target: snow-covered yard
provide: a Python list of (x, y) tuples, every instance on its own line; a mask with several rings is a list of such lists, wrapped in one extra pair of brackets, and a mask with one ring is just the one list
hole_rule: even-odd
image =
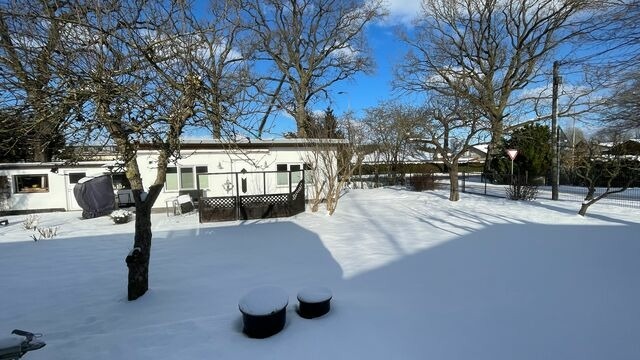
[[(10, 226), (0, 228), (0, 338), (16, 328), (45, 333), (46, 348), (27, 354), (24, 359), (475, 359), (640, 359), (640, 210), (595, 204), (584, 219), (577, 215), (578, 203), (549, 201), (521, 202), (463, 194), (461, 202), (449, 203), (446, 191), (418, 193), (395, 189), (353, 190), (343, 198), (334, 217), (306, 212), (293, 218), (198, 225), (196, 215), (172, 217), (154, 213), (150, 291), (136, 302), (126, 302), (126, 267), (124, 259), (132, 244), (133, 223), (116, 225), (107, 217), (80, 221), (80, 213), (40, 214), (40, 226), (59, 226), (58, 237), (34, 242), (20, 222), (25, 216), (10, 216)], [(244, 337), (237, 302), (250, 289), (263, 285), (284, 287), (290, 297), (285, 330), (263, 341)], [(312, 283), (327, 286), (333, 291), (332, 312), (318, 319), (304, 320), (295, 313), (296, 291)]]

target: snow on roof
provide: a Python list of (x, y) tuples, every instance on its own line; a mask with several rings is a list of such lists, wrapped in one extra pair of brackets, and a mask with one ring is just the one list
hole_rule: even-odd
[(482, 152), (485, 154), (488, 152), (488, 144), (481, 144), (477, 145), (474, 145), (471, 147)]
[(349, 141), (345, 139), (329, 139), (307, 138), (301, 138), (257, 139), (253, 139), (246, 137), (244, 138), (240, 138), (234, 141), (214, 139), (192, 138), (186, 138), (181, 140), (181, 144), (188, 144), (192, 145), (196, 144), (211, 145), (255, 144), (260, 145), (281, 145), (314, 144), (345, 144)]

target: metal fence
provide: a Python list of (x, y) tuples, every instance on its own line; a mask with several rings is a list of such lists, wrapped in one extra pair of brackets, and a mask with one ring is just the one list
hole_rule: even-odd
[(399, 173), (395, 174), (370, 174), (372, 175), (351, 176), (350, 181), (350, 186), (353, 188), (361, 188), (365, 189), (370, 188), (375, 188), (389, 186), (403, 186), (412, 187), (416, 180), (422, 181), (426, 177), (431, 177), (435, 180), (439, 180), (441, 178), (448, 178), (448, 174), (430, 173)]
[[(493, 183), (485, 176), (481, 173), (462, 173), (459, 180), (459, 185), (462, 192), (476, 194), (506, 198), (509, 185)], [(599, 203), (608, 204), (632, 208), (640, 208), (640, 188), (635, 187), (627, 189), (623, 192), (611, 194), (599, 201)], [(559, 199), (565, 201), (573, 201), (580, 202), (584, 200), (587, 194), (588, 189), (584, 187), (568, 185), (560, 185), (559, 190)], [(538, 199), (552, 199), (552, 193), (550, 185), (538, 185)], [(595, 197), (601, 194), (607, 189), (603, 188), (596, 188)]]

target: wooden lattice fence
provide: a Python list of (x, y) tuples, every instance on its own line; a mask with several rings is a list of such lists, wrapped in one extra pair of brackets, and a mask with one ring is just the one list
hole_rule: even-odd
[(202, 197), (199, 202), (199, 214), (200, 222), (210, 222), (236, 220), (258, 219), (265, 218), (288, 217), (301, 213), (305, 211), (305, 183), (303, 178), (299, 182), (294, 190), (289, 193), (240, 195), (232, 196)]

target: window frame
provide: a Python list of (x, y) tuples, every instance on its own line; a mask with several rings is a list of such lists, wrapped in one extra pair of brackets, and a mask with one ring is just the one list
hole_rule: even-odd
[[(77, 184), (79, 180), (85, 177), (86, 177), (86, 172), (70, 172), (66, 175), (68, 175), (68, 180), (69, 184), (74, 185), (72, 184)], [(82, 176), (78, 178), (77, 176), (79, 175), (82, 174)]]
[[(293, 184), (291, 185), (297, 185), (300, 180), (305, 176), (305, 182), (306, 180), (306, 163), (281, 163), (276, 165), (277, 176), (276, 183), (277, 187), (285, 187), (289, 185), (289, 179), (291, 179)], [(281, 176), (286, 174), (286, 181), (281, 181), (282, 177)], [(286, 170), (279, 170), (278, 168), (286, 165)], [(297, 169), (292, 169), (292, 167), (297, 167)], [(305, 175), (303, 175), (303, 171), (305, 171)], [(291, 177), (288, 175), (291, 174)]]
[[(197, 190), (198, 182), (198, 177), (204, 174), (208, 174), (208, 165), (198, 164), (200, 165), (189, 165), (167, 166), (167, 175), (171, 174), (175, 174), (176, 178), (176, 188), (169, 188), (167, 180), (165, 178), (164, 190), (167, 192), (177, 192), (185, 190)], [(191, 175), (193, 183), (193, 187), (183, 187), (183, 175)], [(206, 187), (202, 187), (202, 183), (200, 190), (209, 190), (208, 180), (206, 183)], [(182, 169), (189, 169), (189, 171), (183, 173)], [(170, 169), (176, 170), (170, 173)], [(202, 170), (207, 170), (203, 173)]]
[[(14, 189), (15, 193), (27, 194), (32, 193), (50, 193), (49, 175), (45, 173), (39, 173), (37, 174), (17, 174), (13, 176)], [(33, 186), (29, 188), (22, 186), (23, 182), (20, 178), (25, 178), (27, 177), (34, 178), (39, 177), (42, 186), (42, 179), (46, 179), (45, 180), (46, 187), (34, 188)], [(22, 190), (24, 189), (30, 189), (28, 190)]]
[[(288, 186), (289, 182), (289, 178), (288, 173), (289, 164), (285, 163), (279, 163), (281, 164), (276, 164), (276, 186), (281, 187)], [(286, 168), (285, 170), (281, 170), (282, 165)], [(284, 181), (282, 175), (283, 177), (284, 174)]]

